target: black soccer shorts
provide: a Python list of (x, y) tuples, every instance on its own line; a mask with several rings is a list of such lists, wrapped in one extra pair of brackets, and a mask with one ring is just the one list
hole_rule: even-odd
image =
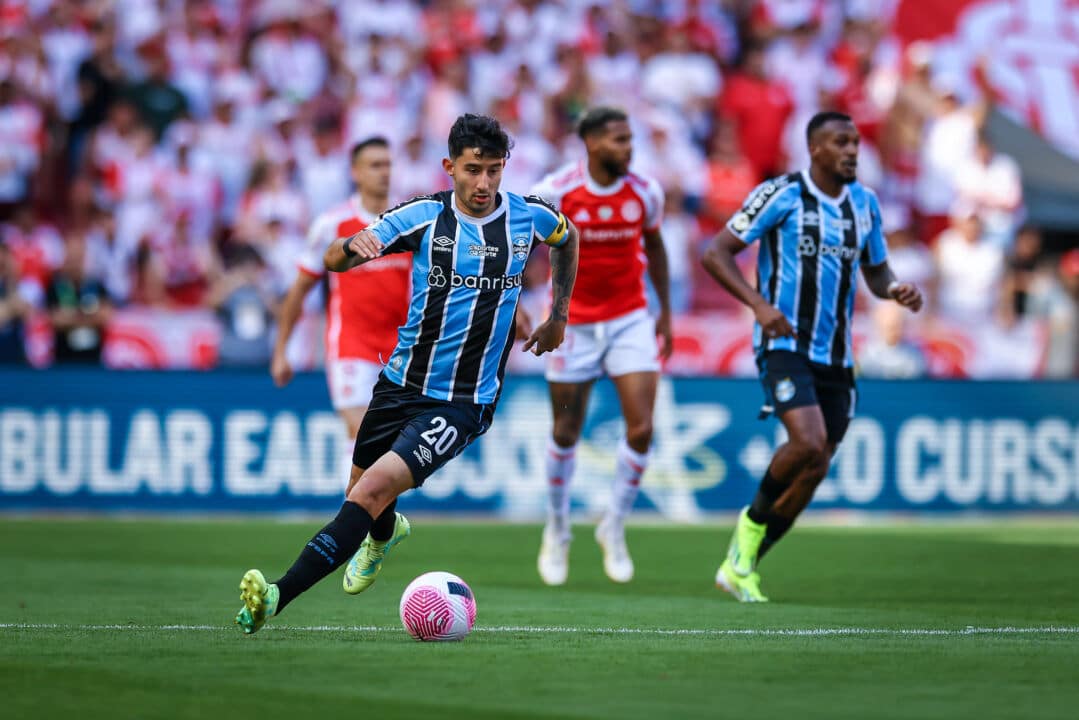
[(489, 428), (493, 415), (493, 405), (478, 405), (470, 403), (443, 401), (427, 397), (414, 390), (399, 386), (380, 375), (373, 390), (372, 399), (359, 429), (353, 455), (353, 464), (364, 469), (370, 468), (379, 457), (392, 450), (402, 458), (411, 470), (415, 487), (420, 487), (429, 476), (462, 451)]
[(783, 350), (772, 350), (758, 357), (757, 362), (765, 398), (761, 411), (762, 418), (772, 414), (781, 415), (789, 409), (816, 404), (821, 408), (825, 423), (828, 442), (838, 445), (843, 438), (856, 408), (857, 392), (852, 369), (832, 366), (812, 362), (802, 354)]

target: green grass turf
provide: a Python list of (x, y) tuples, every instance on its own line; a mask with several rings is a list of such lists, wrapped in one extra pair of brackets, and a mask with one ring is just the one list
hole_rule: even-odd
[[(893, 633), (796, 636), (595, 632), (596, 628), (727, 630), (837, 628), (902, 629), (1079, 626), (1079, 523), (948, 526), (798, 527), (763, 564), (764, 588), (774, 603), (755, 606), (739, 605), (711, 584), (729, 527), (631, 527), (628, 534), (638, 577), (626, 587), (605, 580), (589, 526), (576, 527), (569, 584), (559, 590), (541, 586), (535, 570), (538, 527), (489, 524), (440, 524), (417, 518), (411, 538), (392, 553), (376, 586), (356, 599), (342, 594), (338, 571), (255, 636), (245, 637), (231, 621), (239, 606), (237, 584), (247, 567), (261, 567), (271, 579), (288, 566), (319, 523), (29, 520), (0, 519), (0, 696), (5, 718), (399, 718), (806, 718), (1075, 718), (1079, 702), (1079, 633), (902, 635)], [(417, 644), (398, 627), (399, 592), (415, 575), (435, 568), (459, 573), (472, 585), (478, 601), (478, 629), (460, 644)], [(581, 628), (580, 632), (493, 631), (500, 626), (559, 626)], [(168, 625), (211, 626), (207, 629), (168, 629)], [(113, 623), (126, 629), (88, 628)]]

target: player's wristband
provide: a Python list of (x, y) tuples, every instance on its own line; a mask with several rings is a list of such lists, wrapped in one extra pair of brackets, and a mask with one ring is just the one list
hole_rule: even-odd
[(342, 249), (346, 256), (350, 258), (355, 257), (359, 254), (351, 248), (351, 242), (354, 236), (350, 236), (343, 244)]

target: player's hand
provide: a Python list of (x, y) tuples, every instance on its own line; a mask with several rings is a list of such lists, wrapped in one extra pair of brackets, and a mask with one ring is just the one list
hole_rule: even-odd
[(345, 239), (344, 243), (350, 243), (349, 247), (355, 253), (357, 257), (363, 260), (370, 260), (379, 257), (382, 247), (381, 243), (373, 233), (368, 230), (362, 230), (357, 234)]
[(916, 313), (920, 310), (923, 304), (923, 298), (921, 293), (917, 286), (912, 283), (897, 283), (892, 284), (889, 288), (889, 295), (898, 303)]
[(549, 318), (533, 331), (524, 344), (523, 351), (530, 351), (537, 356), (555, 349), (563, 343), (566, 322)]
[(662, 360), (667, 361), (670, 357), (673, 351), (673, 335), (672, 330), (671, 317), (669, 312), (661, 312), (656, 322), (656, 334), (660, 342), (659, 352)]
[(275, 353), (272, 358), (270, 372), (276, 386), (282, 387), (288, 384), (293, 377), (293, 369), (284, 354)]
[(515, 321), (515, 340), (526, 340), (533, 334), (533, 326), (531, 318), (527, 312), (522, 308), (519, 305), (516, 310)]
[(771, 304), (762, 303), (755, 310), (755, 317), (762, 330), (764, 338), (771, 339), (782, 337), (795, 337), (795, 331), (784, 314)]

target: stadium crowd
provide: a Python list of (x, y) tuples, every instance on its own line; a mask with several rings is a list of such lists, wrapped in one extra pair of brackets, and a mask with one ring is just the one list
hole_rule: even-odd
[[(658, 179), (667, 195), (663, 231), (670, 261), (673, 307), (678, 313), (738, 312), (737, 304), (707, 277), (697, 262), (705, 244), (760, 180), (808, 165), (803, 128), (813, 112), (827, 107), (851, 114), (863, 135), (859, 178), (880, 195), (894, 270), (927, 290), (928, 310), (914, 322), (1010, 327), (1034, 318), (1049, 329), (1044, 376), (1075, 376), (1079, 329), (1079, 248), (1055, 257), (1042, 251), (1040, 230), (1025, 223), (1018, 164), (994, 149), (982, 130), (988, 98), (935, 69), (931, 45), (901, 46), (890, 30), (895, 3), (860, 0), (428, 0), (3, 0), (0, 14), (0, 360), (24, 362), (24, 328), (45, 317), (54, 331), (53, 359), (98, 361), (111, 312), (120, 307), (211, 310), (220, 320), (223, 348), (232, 337), (236, 363), (268, 363), (275, 306), (290, 283), (309, 222), (348, 196), (347, 149), (362, 138), (384, 134), (394, 149), (392, 202), (449, 186), (438, 164), (447, 127), (465, 111), (493, 114), (509, 127), (516, 141), (503, 186), (522, 193), (555, 166), (582, 154), (573, 121), (589, 105), (614, 103), (630, 112), (635, 132), (635, 168)], [(864, 373), (909, 378), (928, 372), (921, 351), (892, 308), (865, 299), (858, 301), (873, 327), (861, 348)]]

